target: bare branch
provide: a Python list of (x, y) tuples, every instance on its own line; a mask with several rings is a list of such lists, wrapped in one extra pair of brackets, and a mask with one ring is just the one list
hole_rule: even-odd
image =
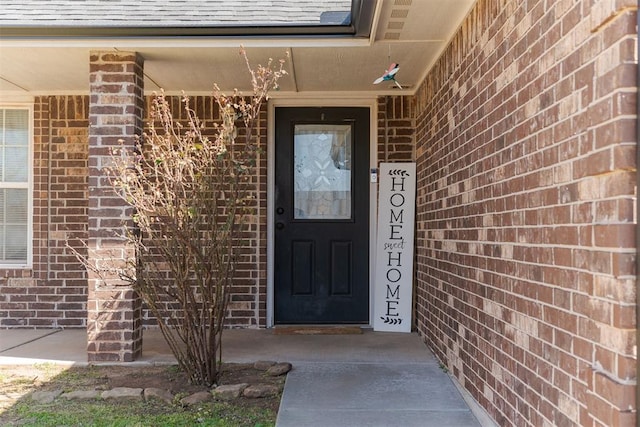
[[(162, 92), (153, 98), (147, 131), (138, 138), (134, 150), (123, 146), (112, 152), (112, 165), (108, 171), (114, 191), (135, 209), (133, 221), (136, 227), (120, 237), (135, 250), (136, 257), (123, 266), (115, 253), (110, 262), (98, 264), (69, 246), (84, 265), (106, 281), (115, 274), (137, 291), (157, 320), (161, 330), (180, 365), (193, 382), (211, 385), (217, 381), (220, 361), (220, 345), (236, 269), (242, 247), (241, 232), (246, 229), (246, 219), (254, 212), (249, 203), (257, 189), (250, 179), (256, 173), (259, 139), (256, 130), (269, 91), (277, 87), (278, 80), (286, 74), (283, 61), (252, 68), (245, 51), (241, 49), (250, 77), (253, 90), (251, 97), (246, 98), (236, 91), (227, 97), (215, 84), (213, 96), (221, 119), (211, 127), (206, 127), (185, 94), (181, 97), (182, 116), (172, 111), (170, 99)], [(238, 123), (244, 128), (243, 138), (238, 137)]]

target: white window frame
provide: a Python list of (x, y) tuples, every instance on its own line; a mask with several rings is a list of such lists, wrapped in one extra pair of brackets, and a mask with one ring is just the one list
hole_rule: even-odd
[(27, 212), (27, 256), (26, 263), (19, 262), (15, 263), (7, 263), (0, 259), (0, 269), (21, 269), (32, 268), (33, 264), (33, 214), (34, 196), (33, 192), (34, 172), (33, 164), (34, 152), (34, 109), (33, 104), (15, 103), (0, 103), (0, 109), (4, 110), (11, 109), (20, 109), (28, 111), (28, 157), (27, 162), (28, 172), (26, 185), (19, 183), (4, 183), (0, 180), (0, 188), (26, 188), (28, 193), (27, 199), (28, 203)]

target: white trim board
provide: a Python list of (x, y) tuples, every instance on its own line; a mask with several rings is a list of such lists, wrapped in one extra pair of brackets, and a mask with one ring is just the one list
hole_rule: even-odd
[(34, 247), (33, 243), (34, 237), (34, 205), (35, 201), (34, 188), (34, 182), (35, 178), (34, 173), (35, 134), (34, 127), (34, 106), (33, 102), (16, 102), (12, 103), (6, 102), (0, 102), (0, 108), (5, 109), (18, 109), (27, 110), (28, 116), (28, 157), (27, 161), (28, 165), (28, 180), (25, 187), (28, 193), (27, 204), (27, 256), (26, 263), (16, 263), (0, 264), (0, 269), (5, 270), (12, 270), (29, 269), (33, 268), (33, 257)]

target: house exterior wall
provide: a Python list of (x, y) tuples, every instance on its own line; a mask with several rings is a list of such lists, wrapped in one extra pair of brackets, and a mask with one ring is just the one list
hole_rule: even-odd
[(133, 225), (134, 208), (114, 192), (108, 174), (108, 169), (112, 163), (113, 150), (123, 147), (134, 149), (137, 135), (143, 133), (145, 104), (144, 91), (144, 59), (135, 52), (92, 51), (90, 55), (89, 74), (90, 90), (88, 154), (88, 215), (87, 264), (96, 268), (87, 268), (88, 281), (87, 302), (87, 355), (90, 362), (133, 361), (142, 354), (142, 301), (129, 282), (125, 281), (113, 269), (126, 269), (130, 259), (135, 259), (135, 250), (124, 235)]
[[(254, 135), (257, 139), (258, 150), (257, 167), (250, 181), (254, 187), (253, 200), (254, 214), (249, 216), (242, 235), (242, 248), (235, 273), (235, 279), (232, 288), (226, 325), (230, 327), (265, 327), (267, 315), (266, 311), (267, 297), (266, 285), (267, 217), (266, 212), (267, 198), (267, 158), (266, 154), (267, 134), (267, 112), (265, 107), (260, 113), (259, 122), (254, 129)], [(191, 96), (189, 106), (204, 123), (203, 134), (213, 136), (217, 131), (213, 126), (215, 122), (220, 120), (218, 109), (215, 99), (209, 96)], [(181, 97), (176, 96), (168, 98), (176, 122), (188, 127), (188, 119)], [(143, 315), (145, 326), (156, 325), (156, 321), (146, 309)], [(242, 143), (245, 136), (244, 129), (238, 128), (238, 143)], [(150, 98), (148, 98), (146, 111), (150, 112)], [(168, 301), (164, 309), (169, 311)]]
[[(637, 61), (636, 4), (630, 0), (554, 1), (479, 0), (414, 97), (395, 96), (378, 98), (378, 157), (380, 161), (418, 161), (415, 322), (419, 332), (445, 365), (501, 425), (634, 425), (636, 365), (635, 352), (636, 315), (636, 79)], [(84, 254), (83, 241), (88, 241), (89, 207), (89, 96), (38, 96), (34, 103), (34, 267), (0, 271), (0, 327), (87, 327), (87, 272), (66, 248), (67, 242)], [(257, 211), (245, 235), (248, 245), (231, 301), (229, 326), (266, 326), (267, 159), (262, 155), (256, 175)], [(215, 115), (211, 97), (193, 99), (199, 116), (208, 119)], [(266, 110), (260, 122), (261, 146), (266, 147)], [(155, 321), (143, 312), (143, 323), (151, 327)]]
[[(89, 212), (89, 124), (90, 96), (55, 95), (37, 97), (34, 104), (34, 262), (31, 269), (9, 269), (0, 271), (0, 327), (22, 327), (87, 328), (88, 279), (86, 270), (68, 246), (83, 256), (87, 255)], [(237, 271), (227, 324), (231, 327), (265, 327), (267, 319), (267, 155), (267, 108), (261, 114), (258, 130), (261, 150), (254, 182), (256, 189), (256, 215), (250, 220), (244, 242), (246, 250)], [(414, 111), (409, 97), (397, 96), (378, 98), (378, 158), (382, 161), (412, 161), (414, 154)], [(218, 119), (214, 98), (206, 96), (197, 96), (191, 98), (191, 105), (213, 133), (213, 121)], [(171, 97), (171, 106), (177, 121), (186, 121), (179, 97)], [(142, 321), (146, 327), (156, 326), (156, 320), (143, 308)], [(147, 114), (151, 100), (147, 96)]]
[(87, 192), (88, 178), (87, 159), (88, 117), (89, 99), (85, 96), (45, 96), (34, 99), (34, 171), (33, 265), (31, 269), (12, 269), (0, 270), (0, 327), (85, 327), (87, 293), (86, 272), (75, 256), (66, 249), (67, 242), (82, 252), (83, 246), (77, 238), (86, 241), (87, 217)]
[(378, 113), (377, 128), (378, 126), (378, 139), (377, 143), (378, 157), (378, 162), (403, 162), (415, 160), (415, 101), (413, 97), (403, 96), (388, 96), (379, 98), (377, 107)]
[[(82, 328), (87, 327), (88, 278), (86, 269), (74, 255), (73, 249), (85, 257), (87, 253), (89, 214), (88, 168), (89, 160), (89, 96), (70, 96), (59, 95), (37, 97), (34, 103), (34, 261), (31, 269), (8, 269), (0, 271), (0, 327), (23, 327)], [(266, 267), (267, 201), (267, 158), (266, 154), (267, 132), (267, 108), (261, 114), (258, 129), (260, 150), (254, 182), (256, 189), (256, 214), (249, 222), (244, 238), (245, 250), (236, 272), (236, 280), (232, 292), (227, 323), (231, 327), (265, 327), (267, 315)], [(213, 121), (217, 119), (215, 101), (211, 96), (192, 97), (192, 104), (198, 116), (206, 121), (210, 132), (214, 132)], [(186, 121), (179, 97), (172, 97), (172, 109), (178, 121)], [(144, 325), (150, 327), (156, 325), (156, 320), (143, 308), (142, 319)], [(150, 102), (148, 96), (146, 112)]]
[(602, 426), (635, 425), (636, 331), (636, 282), (635, 259), (637, 38), (635, 1), (541, 1), (479, 0), (416, 94), (418, 191), (417, 198), (417, 328), (440, 360), (500, 425), (593, 425)]

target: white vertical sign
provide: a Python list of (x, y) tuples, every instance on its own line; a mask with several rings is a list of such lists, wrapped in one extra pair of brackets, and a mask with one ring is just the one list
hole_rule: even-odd
[(378, 215), (374, 286), (374, 331), (411, 332), (413, 266), (416, 178), (416, 163), (380, 163)]

